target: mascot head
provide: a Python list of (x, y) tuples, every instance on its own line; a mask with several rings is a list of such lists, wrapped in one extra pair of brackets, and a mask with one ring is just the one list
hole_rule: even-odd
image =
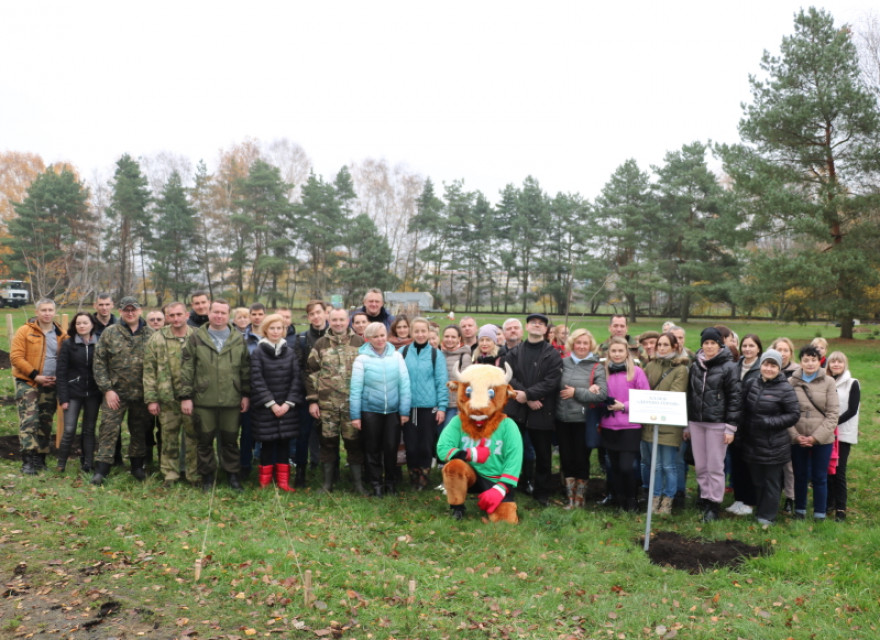
[(478, 439), (490, 436), (505, 417), (504, 408), (509, 398), (515, 396), (515, 392), (509, 384), (513, 372), (506, 362), (504, 371), (492, 365), (479, 364), (470, 366), (461, 372), (456, 364), (452, 381), (448, 382), (449, 389), (457, 392), (457, 404), (463, 431), (473, 438)]

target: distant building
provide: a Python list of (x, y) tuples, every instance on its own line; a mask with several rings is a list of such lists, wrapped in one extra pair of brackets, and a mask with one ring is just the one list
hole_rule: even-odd
[(402, 313), (411, 318), (421, 314), (443, 311), (434, 308), (434, 300), (433, 295), (427, 292), (385, 292), (384, 294), (386, 307), (391, 314), (396, 315)]

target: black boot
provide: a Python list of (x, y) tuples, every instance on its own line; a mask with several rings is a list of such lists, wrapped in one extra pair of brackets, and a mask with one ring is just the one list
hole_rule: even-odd
[(383, 488), (382, 484), (378, 482), (375, 482), (372, 484), (373, 488), (373, 496), (378, 498), (382, 498), (384, 494), (383, 493)]
[(243, 488), (236, 473), (228, 473), (227, 477), (230, 488), (237, 492), (242, 492)]
[(146, 473), (144, 467), (144, 457), (130, 457), (131, 473), (133, 477), (142, 482), (146, 479)]
[(362, 465), (351, 464), (350, 466), (355, 492), (361, 495), (369, 495), (363, 484), (363, 469)]
[(91, 479), (91, 484), (98, 486), (102, 485), (104, 480), (110, 472), (111, 465), (108, 463), (97, 462), (95, 465), (95, 472)]
[(451, 517), (456, 520), (460, 520), (463, 519), (465, 512), (465, 505), (463, 504), (461, 505), (450, 505), (451, 513)]
[(38, 472), (42, 471), (47, 469), (46, 456), (48, 455), (45, 453), (34, 453), (34, 464)]
[(712, 522), (718, 520), (720, 517), (720, 503), (709, 501), (711, 500), (705, 500), (705, 509), (703, 513), (702, 520), (704, 522)]
[(326, 462), (322, 464), (323, 472), (323, 482), (322, 489), (326, 492), (332, 492), (336, 472), (335, 463), (331, 462)]
[(37, 475), (38, 471), (36, 465), (37, 463), (36, 454), (29, 451), (22, 452), (22, 473), (25, 475)]
[(202, 482), (201, 487), (204, 492), (208, 493), (212, 491), (214, 484), (213, 474), (209, 475), (202, 475)]
[(305, 464), (301, 465), (297, 465), (295, 473), (294, 486), (297, 488), (301, 488), (306, 486), (306, 465)]

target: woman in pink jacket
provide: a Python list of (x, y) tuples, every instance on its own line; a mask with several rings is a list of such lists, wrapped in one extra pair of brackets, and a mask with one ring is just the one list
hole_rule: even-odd
[(606, 451), (609, 463), (608, 481), (612, 484), (612, 493), (617, 500), (619, 507), (631, 512), (638, 511), (637, 495), (640, 479), (636, 463), (639, 456), (642, 425), (631, 423), (629, 419), (629, 389), (650, 390), (650, 384), (642, 369), (635, 365), (629, 350), (627, 342), (624, 338), (615, 336), (610, 340), (605, 364), (606, 368), (608, 391), (606, 415), (602, 417), (600, 425), (601, 444)]

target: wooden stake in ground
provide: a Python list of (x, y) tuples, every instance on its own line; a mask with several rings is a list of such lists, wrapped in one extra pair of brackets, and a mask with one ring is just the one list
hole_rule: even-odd
[[(55, 444), (57, 450), (60, 446), (64, 427), (64, 411), (58, 402), (56, 409), (57, 423)], [(69, 318), (68, 314), (62, 314), (61, 319), (61, 326), (62, 332), (67, 333), (69, 322)]]
[(408, 584), (409, 594), (407, 601), (408, 604), (412, 604), (415, 602), (416, 586), (416, 579), (410, 579)]
[(304, 587), (304, 592), (305, 606), (310, 608), (313, 598), (312, 591), (312, 574), (311, 570), (305, 570)]

